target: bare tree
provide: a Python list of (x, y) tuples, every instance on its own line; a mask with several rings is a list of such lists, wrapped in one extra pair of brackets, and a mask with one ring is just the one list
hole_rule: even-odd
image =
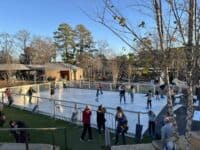
[(19, 42), (19, 43), (21, 50), (23, 50), (27, 47), (28, 47), (30, 43), (30, 37), (31, 39), (30, 34), (27, 30), (22, 29), (24, 30), (19, 30), (16, 34), (15, 36)]
[(118, 80), (119, 70), (118, 64), (116, 60), (114, 59), (110, 59), (109, 61), (109, 65), (111, 69), (112, 72), (112, 76), (114, 85), (116, 84)]
[[(5, 63), (9, 65), (12, 63), (12, 59), (13, 47), (14, 42), (12, 36), (10, 34), (6, 33), (1, 33), (0, 36), (0, 50), (1, 54), (0, 57), (1, 63)], [(11, 73), (10, 66), (7, 71), (6, 69), (6, 74), (7, 84), (11, 83), (10, 82)]]

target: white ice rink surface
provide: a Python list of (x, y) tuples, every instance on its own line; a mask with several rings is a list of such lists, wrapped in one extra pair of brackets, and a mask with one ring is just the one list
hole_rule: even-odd
[[(100, 95), (98, 101), (96, 101), (96, 90), (79, 89), (73, 88), (69, 88), (65, 89), (61, 88), (55, 90), (55, 94), (53, 98), (66, 101), (81, 102), (79, 103), (89, 104), (93, 105), (98, 106), (101, 104), (105, 107), (111, 107), (115, 109), (116, 109), (117, 106), (120, 106), (125, 110), (132, 111), (147, 112), (148, 110), (146, 108), (147, 97), (145, 97), (145, 94), (135, 94), (134, 97), (134, 103), (131, 103), (130, 99), (130, 95), (126, 92), (126, 105), (122, 100), (122, 104), (120, 105), (119, 100), (119, 92), (105, 91), (103, 91), (103, 95)], [(134, 134), (135, 132), (135, 127), (137, 123), (138, 119), (138, 115), (135, 113), (127, 112), (125, 111), (125, 115), (127, 116), (129, 129), (128, 132)], [(157, 116), (166, 104), (166, 97), (163, 99), (157, 100), (156, 101), (155, 96), (152, 101), (152, 109)], [(40, 111), (49, 113), (53, 114), (53, 102), (51, 101), (40, 99), (39, 108)], [(60, 107), (56, 109), (56, 115), (64, 116), (68, 118), (70, 118), (72, 113), (72, 109), (67, 107), (67, 108), (60, 106)], [(28, 97), (24, 98), (26, 99), (25, 103), (22, 96), (14, 96), (15, 105), (25, 106), (26, 107), (33, 108), (34, 104), (30, 105), (29, 103), (28, 105)], [(142, 134), (143, 134), (148, 127), (148, 118), (147, 114), (140, 114), (140, 122), (143, 126)], [(106, 126), (111, 128), (115, 128), (115, 125), (114, 116), (108, 115), (106, 115)], [(34, 96), (38, 96), (43, 97), (50, 98), (50, 96), (49, 91), (44, 91), (39, 93), (35, 93)], [(93, 109), (92, 116), (92, 124), (96, 125), (96, 110), (97, 108), (93, 106), (92, 109)], [(107, 112), (109, 112), (115, 115), (116, 111), (115, 110), (107, 109)], [(81, 114), (81, 109), (79, 112), (79, 119), (81, 120), (82, 115)], [(32, 99), (33, 103), (36, 103), (36, 99), (34, 98)], [(83, 104), (82, 107), (84, 107)]]

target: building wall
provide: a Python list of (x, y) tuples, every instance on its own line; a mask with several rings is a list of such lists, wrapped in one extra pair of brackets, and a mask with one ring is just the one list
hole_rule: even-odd
[(56, 81), (59, 81), (61, 77), (60, 76), (60, 71), (58, 70), (45, 70), (45, 74), (46, 78), (51, 77), (56, 79)]
[[(83, 69), (79, 68), (76, 70), (70, 70), (69, 73), (69, 79), (70, 81), (77, 80), (83, 80)], [(60, 74), (60, 70), (45, 70), (46, 79), (48, 77), (52, 77), (56, 79), (56, 81), (58, 81), (62, 79), (61, 75)]]
[(76, 70), (70, 70), (70, 80), (83, 80), (83, 69), (80, 68)]

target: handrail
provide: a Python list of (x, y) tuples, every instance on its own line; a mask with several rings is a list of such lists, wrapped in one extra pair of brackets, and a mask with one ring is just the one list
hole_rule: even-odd
[[(67, 135), (66, 127), (53, 127), (48, 128), (0, 128), (0, 132), (3, 131), (24, 131), (24, 130), (28, 131), (26, 130), (31, 131), (53, 131), (60, 130), (64, 130), (64, 149), (67, 149), (67, 137), (66, 133)], [(56, 147), (55, 144), (55, 138), (53, 133), (52, 135), (53, 143), (52, 141), (53, 150), (57, 149), (54, 147)], [(25, 146), (26, 150), (29, 150), (29, 141), (27, 140), (25, 140)]]
[(23, 130), (29, 130), (42, 131), (52, 131), (66, 129), (65, 127), (62, 127), (58, 128), (0, 128), (0, 131), (10, 131)]

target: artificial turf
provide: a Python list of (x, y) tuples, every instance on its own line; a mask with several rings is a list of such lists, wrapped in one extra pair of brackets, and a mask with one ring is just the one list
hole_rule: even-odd
[[(53, 132), (51, 131), (30, 131), (30, 143), (44, 143), (53, 144), (53, 141), (56, 145), (60, 146), (61, 150), (67, 149), (72, 150), (100, 150), (105, 149), (104, 144), (105, 143), (104, 138), (104, 134), (100, 135), (98, 133), (96, 129), (93, 129), (93, 136), (94, 140), (81, 142), (80, 140), (80, 136), (82, 131), (82, 127), (62, 120), (56, 120), (50, 117), (44, 115), (36, 114), (28, 111), (17, 109), (19, 108), (9, 108), (5, 106), (3, 111), (6, 116), (6, 122), (3, 127), (4, 128), (8, 128), (9, 119), (10, 120), (20, 120), (26, 123), (27, 126), (31, 128), (37, 128), (58, 127), (65, 127), (66, 129), (66, 136), (67, 140), (65, 145), (65, 134), (64, 130), (58, 130)], [(11, 135), (9, 131), (0, 131), (0, 142), (15, 142), (15, 141), (12, 135)], [(127, 144), (133, 144), (134, 142), (133, 138), (127, 138)], [(112, 134), (111, 136), (111, 140), (112, 144), (114, 143), (114, 139)]]
[[(6, 116), (6, 123), (5, 123), (3, 128), (8, 128), (8, 124), (9, 120), (20, 120), (24, 122), (31, 128), (38, 128), (57, 127), (66, 128), (66, 143), (65, 140), (65, 131), (63, 130), (58, 130), (53, 132), (51, 131), (30, 131), (30, 143), (43, 143), (52, 144), (54, 143), (59, 146), (62, 150), (66, 149), (71, 150), (103, 150), (108, 149), (104, 146), (105, 144), (104, 133), (103, 135), (99, 135), (96, 129), (93, 129), (93, 136), (94, 140), (93, 141), (89, 141), (81, 142), (80, 140), (80, 136), (82, 131), (82, 127), (62, 120), (56, 119), (56, 120), (48, 116), (43, 115), (29, 112), (30, 111), (21, 110), (17, 108), (12, 108), (14, 107), (9, 108), (5, 106), (3, 111)], [(15, 140), (9, 131), (0, 131), (0, 143), (7, 142), (15, 142)], [(153, 140), (152, 138), (147, 136), (143, 136), (142, 143), (148, 143), (152, 141)], [(127, 139), (127, 144), (134, 144), (135, 139), (126, 137), (126, 141)], [(115, 139), (113, 134), (111, 134), (111, 144), (114, 145)], [(0, 87), (5, 87), (5, 83), (0, 82)], [(22, 84), (20, 81), (19, 85), (21, 85)], [(28, 83), (23, 83), (23, 84), (27, 84)]]

